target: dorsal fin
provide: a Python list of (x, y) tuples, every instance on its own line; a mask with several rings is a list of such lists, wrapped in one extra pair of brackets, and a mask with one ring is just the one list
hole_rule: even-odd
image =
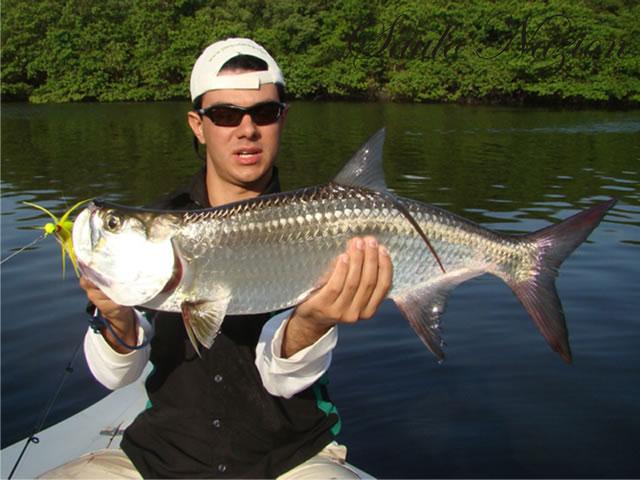
[(369, 139), (348, 162), (334, 179), (335, 183), (345, 186), (366, 188), (368, 189), (386, 193), (388, 190), (385, 182), (382, 161), (382, 154), (386, 131), (383, 127)]
[(344, 186), (369, 189), (380, 193), (392, 202), (411, 224), (424, 241), (444, 274), (446, 270), (424, 231), (400, 201), (387, 189), (382, 164), (382, 154), (386, 131), (383, 127), (369, 139), (347, 163), (332, 182)]

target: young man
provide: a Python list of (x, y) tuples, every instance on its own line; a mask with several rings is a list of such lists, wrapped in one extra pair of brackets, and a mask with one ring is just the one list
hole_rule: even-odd
[[(354, 238), (337, 260), (325, 284), (297, 308), (282, 313), (227, 318), (213, 346), (198, 356), (188, 340), (180, 315), (166, 312), (154, 314), (153, 328), (140, 312), (114, 303), (84, 277), (79, 283), (111, 328), (96, 334), (90, 330), (85, 337), (85, 352), (91, 371), (107, 388), (116, 389), (137, 379), (149, 359), (155, 368), (145, 383), (152, 406), (140, 414), (124, 434), (121, 446), (131, 462), (131, 474), (146, 477), (276, 477), (295, 468), (289, 475), (300, 477), (303, 471), (317, 477), (359, 478), (341, 463), (345, 455), (332, 439), (339, 420), (336, 414), (318, 410), (317, 400), (326, 400), (326, 390), (317, 383), (328, 369), (337, 339), (336, 325), (371, 318), (391, 286), (392, 266), (387, 251), (372, 238)], [(182, 209), (205, 208), (279, 191), (277, 171), (274, 166), (287, 113), (284, 101), (284, 80), (278, 65), (262, 47), (249, 39), (230, 39), (210, 45), (195, 63), (191, 77), (191, 95), (195, 108), (188, 113), (188, 122), (198, 143), (206, 149), (205, 167), (193, 179), (190, 187), (172, 195), (155, 206)], [(150, 345), (135, 351), (122, 344), (142, 346), (151, 338)], [(325, 470), (314, 470), (314, 465), (324, 464)]]

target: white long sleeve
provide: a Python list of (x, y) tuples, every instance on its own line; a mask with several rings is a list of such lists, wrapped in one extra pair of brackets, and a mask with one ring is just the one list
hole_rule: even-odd
[(332, 357), (332, 352), (337, 343), (338, 337), (337, 327), (333, 327), (313, 344), (305, 348), (288, 358), (281, 357), (281, 349), (284, 331), (291, 314), (291, 309), (272, 317), (263, 327), (260, 338), (256, 347), (256, 364), (266, 390), (273, 395), (289, 398), (312, 385), (328, 370)]
[[(142, 373), (149, 359), (150, 353), (150, 346), (124, 354), (116, 352), (107, 342), (102, 335), (89, 328), (85, 334), (84, 345), (85, 355), (90, 371), (99, 382), (107, 388), (113, 390), (126, 386), (136, 380)], [(151, 325), (141, 313), (134, 309), (137, 319), (137, 331), (138, 346), (142, 345), (145, 341), (153, 336), (153, 329)]]
[[(256, 349), (256, 365), (266, 390), (273, 395), (288, 398), (309, 387), (325, 373), (330, 365), (333, 351), (338, 339), (337, 327), (334, 327), (312, 345), (287, 358), (281, 358), (281, 347), (285, 327), (292, 310), (287, 310), (271, 318), (263, 327)], [(107, 388), (114, 390), (130, 384), (141, 375), (150, 357), (150, 346), (124, 354), (119, 353), (112, 349), (103, 337), (89, 328), (85, 336), (84, 344), (85, 356), (90, 370), (96, 379)], [(153, 336), (153, 328), (143, 315), (136, 311), (138, 326), (138, 346)]]

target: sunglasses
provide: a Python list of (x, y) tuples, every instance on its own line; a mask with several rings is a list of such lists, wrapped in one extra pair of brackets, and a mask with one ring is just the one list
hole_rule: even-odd
[(275, 123), (280, 117), (284, 111), (286, 106), (283, 102), (270, 101), (256, 104), (250, 107), (246, 108), (230, 104), (218, 105), (214, 105), (204, 108), (198, 109), (197, 112), (200, 116), (206, 116), (217, 126), (229, 127), (238, 126), (246, 114), (250, 115), (251, 119), (256, 125), (263, 126)]

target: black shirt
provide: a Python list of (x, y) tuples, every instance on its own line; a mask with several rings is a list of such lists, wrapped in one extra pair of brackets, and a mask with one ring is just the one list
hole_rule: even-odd
[[(180, 478), (268, 478), (280, 475), (314, 455), (333, 439), (331, 431), (339, 421), (334, 409), (326, 409), (328, 399), (326, 388), (317, 384), (289, 399), (273, 396), (265, 390), (255, 363), (255, 348), (263, 326), (272, 314), (237, 316), (227, 316), (211, 349), (203, 348), (199, 358), (188, 339), (181, 316), (176, 313), (160, 312), (154, 319), (155, 335), (151, 342), (151, 359), (154, 369), (145, 382), (151, 405), (126, 429), (121, 446), (144, 478)], [(190, 186), (179, 190), (152, 206), (169, 209), (196, 209), (209, 207), (204, 168), (194, 176)], [(280, 190), (276, 169), (265, 193), (273, 193)]]

